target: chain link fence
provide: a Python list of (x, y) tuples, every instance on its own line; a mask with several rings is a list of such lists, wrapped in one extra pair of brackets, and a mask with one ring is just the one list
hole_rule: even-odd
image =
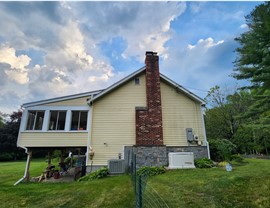
[(168, 208), (168, 206), (155, 189), (148, 184), (149, 174), (148, 172), (144, 172), (143, 174), (138, 174), (137, 172), (136, 159), (136, 154), (132, 154), (130, 171), (131, 173), (131, 178), (134, 190), (135, 196), (135, 207), (138, 208)]

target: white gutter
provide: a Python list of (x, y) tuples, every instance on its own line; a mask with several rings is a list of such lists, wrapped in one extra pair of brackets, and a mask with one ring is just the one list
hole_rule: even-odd
[(24, 176), (15, 183), (14, 186), (15, 186), (25, 179), (26, 179), (27, 175), (27, 170), (29, 169), (29, 165), (31, 157), (29, 153), (28, 154), (28, 149), (25, 147), (20, 147), (24, 149), (25, 149), (25, 153), (27, 153), (27, 159), (25, 171)]
[(210, 157), (210, 153), (209, 144), (207, 140), (206, 133), (205, 124), (204, 117), (203, 106), (201, 106), (201, 110), (202, 120), (203, 133), (204, 137), (204, 143), (205, 143), (207, 147), (207, 151), (208, 159), (212, 159)]

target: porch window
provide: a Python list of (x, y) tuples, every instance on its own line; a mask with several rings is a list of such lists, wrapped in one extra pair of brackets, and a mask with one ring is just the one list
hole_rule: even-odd
[(27, 123), (26, 130), (42, 130), (42, 128), (44, 117), (44, 111), (28, 111), (28, 119)]
[(87, 118), (88, 112), (86, 111), (72, 111), (71, 129), (72, 130), (86, 130), (87, 128)]
[(50, 111), (50, 115), (49, 130), (64, 130), (65, 128), (66, 115), (66, 111)]

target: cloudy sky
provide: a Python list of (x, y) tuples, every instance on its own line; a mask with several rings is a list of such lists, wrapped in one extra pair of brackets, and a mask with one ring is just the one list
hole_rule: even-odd
[(160, 56), (160, 69), (162, 73), (203, 98), (210, 87), (217, 85), (226, 86), (242, 85), (228, 75), (232, 74), (233, 65), (236, 55), (234, 51), (238, 45), (233, 39), (247, 30), (244, 16), (250, 13), (259, 2), (116, 2), (0, 2), (0, 111), (8, 113), (18, 109), (22, 103), (105, 88), (129, 74), (144, 66), (145, 51), (156, 51)]

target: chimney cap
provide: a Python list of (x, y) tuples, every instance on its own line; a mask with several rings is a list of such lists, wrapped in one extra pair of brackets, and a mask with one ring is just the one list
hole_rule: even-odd
[(157, 52), (150, 51), (146, 51), (146, 54), (144, 55), (149, 56), (157, 56)]

